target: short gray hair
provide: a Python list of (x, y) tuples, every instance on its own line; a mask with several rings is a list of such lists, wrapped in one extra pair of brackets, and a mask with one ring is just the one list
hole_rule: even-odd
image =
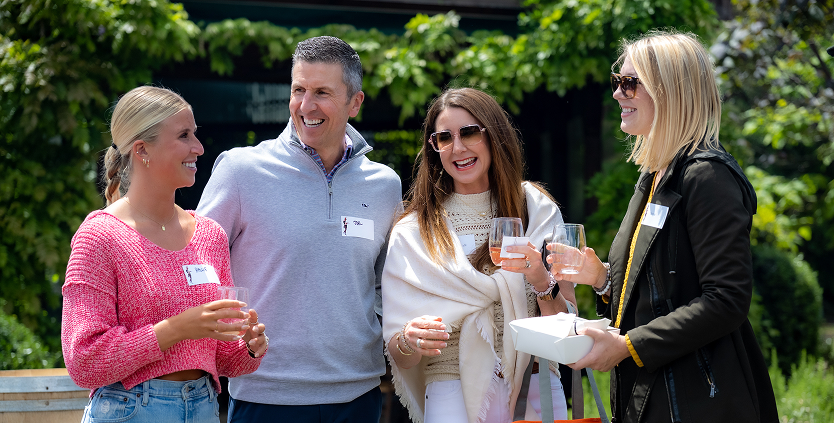
[(330, 36), (318, 36), (299, 42), (293, 55), (293, 68), (298, 61), (303, 61), (309, 63), (336, 63), (341, 64), (343, 71), (342, 79), (347, 87), (348, 101), (362, 88), (363, 71), (359, 55), (351, 46), (339, 38)]

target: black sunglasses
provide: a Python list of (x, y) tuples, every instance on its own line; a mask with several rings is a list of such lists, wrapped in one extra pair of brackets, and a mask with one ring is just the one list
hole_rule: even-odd
[(625, 76), (617, 73), (611, 73), (610, 77), (611, 87), (613, 92), (616, 92), (621, 87), (625, 97), (629, 99), (634, 97), (637, 85), (641, 83), (638, 77), (629, 76)]
[(429, 138), (430, 143), (435, 151), (439, 152), (447, 149), (453, 145), (455, 135), (459, 136), (462, 144), (468, 147), (479, 143), (483, 141), (483, 133), (486, 129), (477, 124), (472, 124), (461, 127), (456, 134), (449, 130), (445, 130), (432, 133)]

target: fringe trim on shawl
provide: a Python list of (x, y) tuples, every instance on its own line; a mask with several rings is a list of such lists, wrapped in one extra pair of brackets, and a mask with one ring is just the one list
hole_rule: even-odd
[(476, 423), (483, 423), (486, 418), (492, 402), (495, 398), (496, 394), (496, 389), (499, 383), (507, 383), (500, 378), (493, 371), (493, 373), (490, 385), (486, 393), (477, 417)]
[(410, 420), (414, 423), (424, 423), (424, 415), (420, 414), (416, 406), (417, 400), (415, 396), (408, 392), (396, 363), (391, 356), (387, 343), (385, 343), (384, 353), (387, 357), (391, 366), (395, 392), (399, 400), (408, 412)]
[(489, 346), (496, 364), (496, 368), (494, 368), (490, 385), (486, 392), (477, 416), (476, 423), (483, 423), (486, 418), (492, 401), (496, 394), (497, 383), (507, 382), (498, 377), (495, 371), (499, 370), (503, 372), (503, 365), (500, 359), (495, 352), (494, 342), (492, 338), (495, 330), (494, 319), (490, 309), (487, 313), (489, 317), (489, 328), (486, 327), (480, 319), (476, 318), (474, 322), (480, 336), (486, 341)]
[(494, 360), (496, 363), (500, 362), (500, 359), (495, 352), (494, 340), (492, 339), (494, 332), (491, 331), (494, 330), (494, 316), (490, 315), (490, 324), (488, 328), (483, 324), (479, 318), (475, 318), (475, 326), (478, 331), (479, 335), (485, 340), (490, 347)]

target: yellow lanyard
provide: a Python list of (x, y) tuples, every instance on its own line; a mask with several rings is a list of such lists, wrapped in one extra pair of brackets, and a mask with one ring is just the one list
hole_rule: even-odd
[(615, 327), (619, 327), (621, 322), (621, 318), (624, 299), (632, 263), (635, 248), (639, 232), (642, 225), (642, 221), (652, 199), (656, 181), (657, 171), (653, 178), (652, 187), (648, 199), (634, 233), (630, 247), (629, 255), (622, 289), (619, 301), (617, 316), (615, 323)]

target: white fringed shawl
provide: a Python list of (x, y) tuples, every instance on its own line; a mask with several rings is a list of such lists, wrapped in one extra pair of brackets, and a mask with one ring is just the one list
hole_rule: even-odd
[[(455, 249), (455, 261), (449, 260), (441, 265), (432, 261), (420, 235), (416, 215), (410, 214), (397, 223), (391, 233), (387, 257), (382, 278), (383, 318), (383, 334), (386, 344), (402, 327), (405, 322), (423, 315), (441, 316), (448, 329), (450, 323), (461, 322), (460, 348), (459, 364), (464, 402), (471, 423), (483, 422), (494, 392), (489, 392), (497, 359), (494, 350), (493, 320), (493, 302), (501, 300), (505, 318), (502, 371), (512, 393), (509, 406), (512, 411), (520, 388), (524, 370), (530, 358), (529, 354), (515, 352), (508, 323), (515, 319), (528, 317), (525, 281), (522, 274), (499, 270), (490, 276), (480, 273), (469, 263), (457, 237), (452, 232)], [(524, 182), (529, 219), (526, 235), (534, 246), (540, 246), (550, 235), (555, 224), (563, 222), (558, 206), (532, 185)], [(410, 369), (402, 370), (391, 360), (395, 389), (414, 422), (422, 423), (425, 409), (425, 378), (423, 372), (427, 359)], [(452, 228), (447, 218), (446, 227)]]

